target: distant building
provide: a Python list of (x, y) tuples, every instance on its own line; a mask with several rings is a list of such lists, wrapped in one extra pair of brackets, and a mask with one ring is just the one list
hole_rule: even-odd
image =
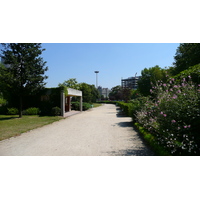
[(137, 89), (138, 85), (138, 80), (142, 77), (140, 76), (136, 76), (134, 77), (130, 77), (126, 79), (121, 79), (121, 84), (122, 88), (126, 88)]
[(103, 88), (100, 86), (99, 85), (98, 90), (101, 96), (103, 96), (105, 98), (109, 98), (109, 96), (110, 90), (107, 88)]

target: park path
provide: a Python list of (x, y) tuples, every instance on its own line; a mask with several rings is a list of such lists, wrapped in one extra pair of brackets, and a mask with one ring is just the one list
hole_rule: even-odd
[(119, 108), (111, 104), (107, 104), (64, 119), (49, 125), (30, 131), (19, 136), (4, 140), (0, 142), (0, 156), (10, 156), (147, 156), (154, 155), (144, 144), (137, 132), (135, 132), (132, 126), (131, 118), (121, 114)]

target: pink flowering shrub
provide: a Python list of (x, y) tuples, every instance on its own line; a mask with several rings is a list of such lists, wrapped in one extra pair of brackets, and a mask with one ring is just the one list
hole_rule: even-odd
[(137, 121), (145, 127), (152, 134), (157, 137), (157, 143), (160, 144), (170, 151), (172, 155), (200, 155), (200, 85), (196, 85), (192, 82), (190, 77), (188, 77), (189, 81), (186, 82), (186, 80), (184, 77), (181, 82), (177, 82), (172, 78), (168, 79), (167, 83), (163, 83), (162, 81), (158, 81), (156, 85), (152, 85), (152, 89), (149, 91), (152, 93), (153, 99), (149, 99), (143, 106), (141, 110), (136, 113), (136, 117)]

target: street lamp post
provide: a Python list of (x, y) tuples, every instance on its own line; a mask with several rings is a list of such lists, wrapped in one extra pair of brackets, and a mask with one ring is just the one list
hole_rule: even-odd
[(98, 88), (98, 75), (99, 71), (95, 71), (96, 75), (96, 88)]

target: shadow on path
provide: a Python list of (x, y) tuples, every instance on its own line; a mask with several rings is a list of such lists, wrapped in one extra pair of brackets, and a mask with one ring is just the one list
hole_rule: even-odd
[[(106, 152), (112, 156), (154, 156), (155, 154), (146, 143), (138, 131), (133, 125), (133, 124), (132, 120), (127, 122), (127, 121), (116, 123), (116, 125), (120, 127), (125, 128), (129, 127), (132, 128), (133, 134), (129, 135), (131, 136), (127, 138), (127, 140), (132, 142), (133, 146), (131, 148), (118, 150), (119, 151), (114, 151)], [(118, 117), (122, 117), (127, 118), (127, 117), (123, 111), (119, 108), (117, 106), (116, 110), (117, 112), (116, 116)], [(137, 142), (140, 141), (143, 143), (144, 147), (138, 146), (137, 147)]]
[(134, 148), (123, 150), (116, 151), (106, 152), (110, 154), (110, 156), (154, 156), (154, 153), (150, 151), (147, 148), (143, 147), (145, 148), (135, 149)]
[(133, 123), (131, 122), (120, 122), (116, 124), (119, 126), (122, 127), (133, 127)]
[(116, 116), (119, 117), (127, 117), (125, 113), (119, 108), (117, 106), (116, 110), (117, 112)]

